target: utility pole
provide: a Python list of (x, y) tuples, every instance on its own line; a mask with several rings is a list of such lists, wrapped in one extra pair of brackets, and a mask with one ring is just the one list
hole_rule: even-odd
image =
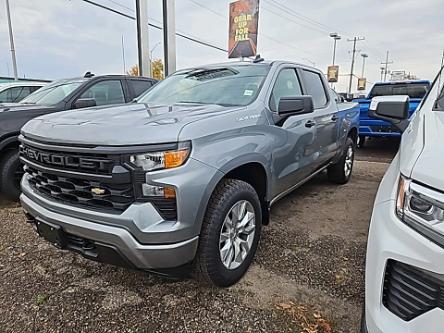
[(10, 47), (11, 54), (12, 58), (13, 69), (14, 75), (14, 80), (18, 80), (17, 66), (15, 50), (14, 43), (13, 32), (11, 18), (10, 11), (9, 0), (6, 0), (6, 8), (8, 24), (9, 31)]
[(387, 79), (388, 70), (388, 66), (389, 64), (393, 64), (393, 61), (389, 61), (389, 52), (388, 50), (386, 54), (386, 58), (385, 62), (381, 62), (382, 65), (384, 65), (384, 81), (388, 80)]
[(356, 45), (358, 41), (362, 41), (366, 39), (363, 37), (355, 37), (352, 39), (348, 39), (348, 42), (353, 42), (352, 58), (350, 75), (349, 86), (348, 90), (348, 94), (351, 94), (352, 84), (353, 83), (354, 67), (356, 51)]
[(165, 76), (168, 76), (176, 71), (176, 43), (175, 36), (176, 32), (175, 25), (175, 0), (163, 0), (163, 22), (164, 44), (164, 58)]
[(151, 73), (151, 63), (149, 57), (149, 49), (148, 18), (148, 0), (136, 0), (136, 17), (137, 33), (138, 55), (138, 60), (139, 76), (149, 76)]
[(364, 78), (365, 77), (364, 73), (365, 75), (365, 66), (366, 58), (368, 58), (368, 54), (364, 53), (361, 54), (361, 55), (363, 59), (362, 72), (361, 78)]

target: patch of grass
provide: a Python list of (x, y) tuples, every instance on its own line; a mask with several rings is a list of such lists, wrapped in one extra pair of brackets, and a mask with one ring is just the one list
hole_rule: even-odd
[(46, 294), (37, 294), (36, 297), (36, 305), (40, 306), (44, 304), (48, 299), (49, 296)]

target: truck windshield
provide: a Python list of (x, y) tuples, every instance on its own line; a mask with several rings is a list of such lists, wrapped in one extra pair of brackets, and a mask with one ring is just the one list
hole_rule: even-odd
[(411, 98), (415, 98), (419, 99), (423, 98), (426, 94), (430, 86), (429, 83), (423, 82), (425, 83), (408, 83), (396, 84), (398, 83), (379, 85), (375, 85), (371, 91), (369, 95), (369, 99), (377, 96), (398, 95), (407, 95)]
[[(437, 77), (436, 82), (438, 89), (437, 98), (436, 102), (434, 106), (434, 110), (439, 111), (444, 111), (444, 66)], [(433, 91), (432, 89), (431, 94)]]
[(58, 81), (44, 87), (31, 94), (19, 103), (26, 104), (34, 104), (45, 105), (49, 106), (54, 105), (60, 102), (84, 82), (84, 80), (67, 81), (66, 80), (62, 81)]
[(244, 106), (249, 104), (255, 100), (269, 71), (270, 66), (265, 64), (257, 64), (253, 65), (235, 65), (227, 67), (219, 67), (197, 68), (190, 70), (180, 71), (167, 78), (156, 85), (145, 94), (138, 98), (136, 102), (160, 105), (169, 105), (181, 103), (200, 104), (216, 104), (226, 106)]

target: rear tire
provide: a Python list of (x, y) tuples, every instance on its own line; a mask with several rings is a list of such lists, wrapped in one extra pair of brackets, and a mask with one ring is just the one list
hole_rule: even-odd
[(0, 190), (8, 199), (13, 200), (17, 200), (21, 192), (20, 187), (20, 182), (23, 175), (23, 166), (19, 159), (19, 154), (16, 149), (12, 149), (7, 151), (5, 155), (2, 159), (0, 165), (0, 176), (1, 180), (0, 185)]
[(254, 257), (260, 237), (262, 222), (261, 206), (257, 193), (251, 185), (243, 181), (232, 179), (224, 179), (216, 188), (210, 199), (203, 222), (195, 264), (195, 272), (198, 278), (205, 283), (222, 287), (231, 286), (241, 279), (247, 271)]
[(355, 151), (355, 145), (351, 137), (347, 137), (346, 143), (344, 151), (339, 161), (336, 163), (328, 167), (328, 177), (331, 182), (338, 184), (346, 184), (350, 179), (352, 174), (354, 161)]

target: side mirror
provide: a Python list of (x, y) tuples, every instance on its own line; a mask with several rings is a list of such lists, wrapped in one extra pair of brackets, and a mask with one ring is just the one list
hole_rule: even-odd
[(310, 113), (314, 112), (313, 100), (311, 96), (301, 96), (297, 97), (282, 97), (279, 102), (278, 111), (278, 115), (283, 116), (289, 116), (303, 114)]
[(97, 106), (96, 100), (93, 98), (80, 98), (82, 99), (77, 99), (74, 104), (74, 108), (77, 109), (92, 107)]
[(409, 106), (410, 108), (409, 96), (398, 95), (400, 96), (384, 96), (374, 97), (371, 102), (369, 109), (369, 116), (372, 118), (379, 119), (387, 121), (391, 123), (402, 132), (407, 128), (409, 121)]

